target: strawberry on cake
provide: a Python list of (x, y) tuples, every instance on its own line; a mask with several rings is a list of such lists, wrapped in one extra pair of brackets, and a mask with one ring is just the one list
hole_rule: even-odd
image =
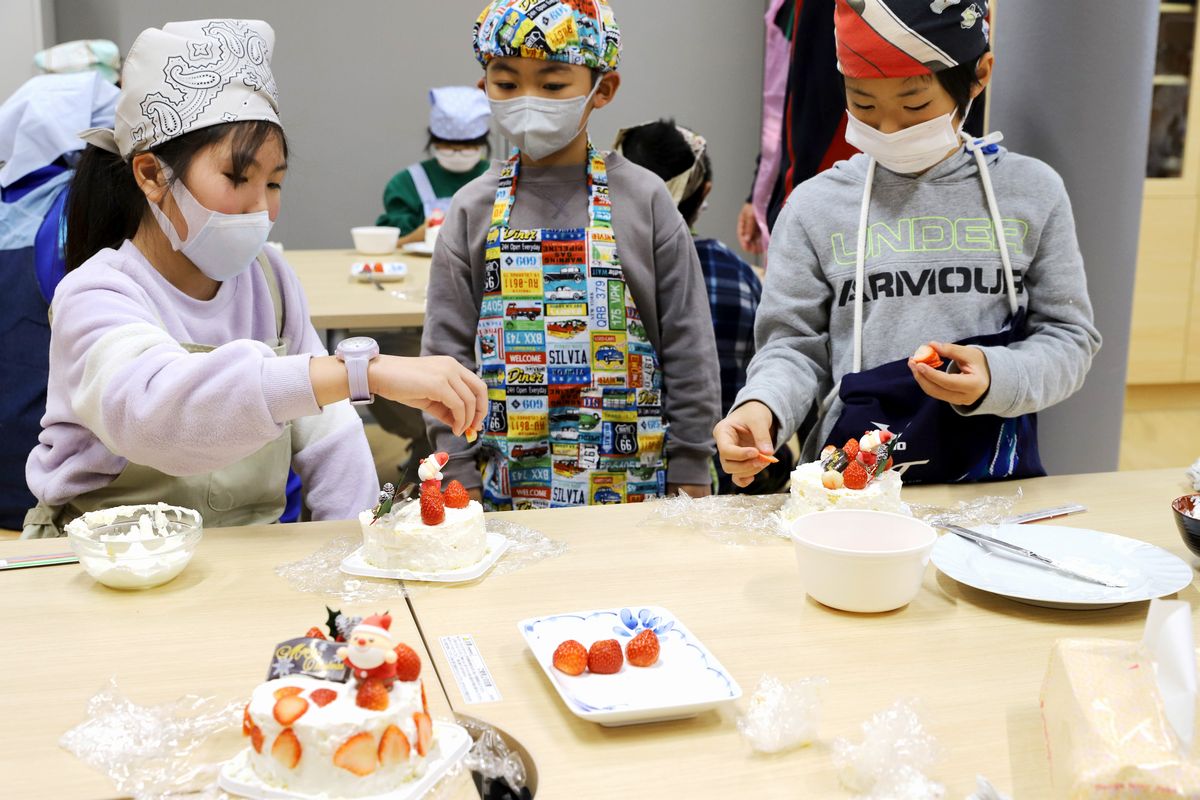
[(487, 539), (482, 506), (471, 499), (461, 483), (452, 480), (443, 491), (441, 470), (450, 458), (445, 452), (438, 452), (422, 460), (418, 472), (421, 481), (419, 501), (410, 501), (393, 506), (394, 491), (389, 484), (381, 495), (379, 504), (375, 509), (362, 512), (359, 517), (364, 542), (362, 559), (376, 568), (419, 572), (442, 572), (473, 566), (485, 556)]
[(781, 512), (786, 522), (809, 513), (834, 509), (855, 509), (910, 513), (900, 497), (902, 481), (899, 474), (892, 470), (892, 453), (897, 441), (895, 435), (885, 430), (867, 431), (860, 439), (849, 439), (843, 448), (827, 446), (818, 461), (801, 464), (792, 472), (790, 495)]
[[(243, 715), (243, 733), (251, 743), (243, 765), (261, 785), (316, 798), (349, 798), (388, 793), (423, 775), (436, 745), (420, 672), (420, 658), (408, 645), (394, 643), (390, 633), (391, 616), (380, 614), (367, 617), (354, 626), (338, 657), (353, 673), (347, 684), (296, 673), (268, 681), (256, 687)], [(243, 782), (246, 776), (235, 774)]]

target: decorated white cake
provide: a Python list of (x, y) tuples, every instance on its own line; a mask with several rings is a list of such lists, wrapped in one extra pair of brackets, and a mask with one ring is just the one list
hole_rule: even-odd
[(899, 474), (891, 469), (891, 452), (895, 445), (895, 436), (887, 431), (870, 431), (858, 440), (851, 439), (843, 448), (825, 447), (820, 460), (799, 465), (792, 473), (790, 495), (781, 512), (786, 521), (790, 521), (806, 514), (834, 509), (851, 509), (909, 513), (908, 507), (901, 501), (901, 479)]
[[(277, 649), (271, 674), (285, 673), (256, 687), (244, 711), (243, 732), (250, 742), (243, 768), (251, 773), (248, 779), (271, 788), (322, 798), (360, 797), (388, 793), (423, 775), (436, 745), (420, 673), (420, 659), (409, 646), (393, 643), (389, 631), (391, 618), (384, 613), (355, 622), (345, 646), (336, 649), (337, 657), (332, 663), (321, 663), (333, 653), (337, 644), (306, 638), (283, 643)], [(303, 674), (288, 674), (292, 667), (278, 668), (281, 663), (302, 662), (310, 672), (329, 671), (349, 682)], [(308, 635), (325, 638), (317, 628)]]
[(376, 509), (362, 512), (359, 517), (364, 542), (363, 559), (377, 568), (420, 572), (442, 572), (471, 566), (482, 560), (485, 554), (487, 537), (482, 506), (470, 498), (461, 483), (452, 480), (443, 491), (441, 469), (448, 461), (447, 453), (437, 453), (421, 461), (419, 472), (421, 483), (420, 500), (393, 505), (394, 489), (386, 485)]

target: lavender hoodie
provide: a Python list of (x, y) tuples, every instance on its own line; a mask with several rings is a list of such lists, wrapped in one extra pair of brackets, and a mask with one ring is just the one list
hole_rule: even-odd
[[(130, 460), (171, 475), (184, 476), (213, 471), (252, 454), (279, 437), (292, 422), (293, 467), (301, 477), (314, 519), (349, 519), (375, 502), (377, 478), (361, 421), (348, 401), (319, 408), (309, 378), (309, 358), (327, 354), (309, 320), (306, 298), (296, 276), (273, 247), (264, 249), (277, 277), (284, 308), (283, 334), (289, 355), (278, 358), (264, 342), (276, 339), (274, 309), (268, 285), (257, 265), (221, 285), (214, 299), (204, 302), (185, 295), (168, 282), (129, 240), (118, 250), (104, 249), (64, 278), (54, 296), (47, 407), (38, 444), (27, 460), (26, 477), (33, 495), (49, 505), (59, 505), (111, 483)], [(212, 353), (188, 354), (178, 342), (216, 346)]]

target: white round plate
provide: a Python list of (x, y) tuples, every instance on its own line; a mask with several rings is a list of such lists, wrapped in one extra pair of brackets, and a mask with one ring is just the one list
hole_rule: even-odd
[(1003, 524), (979, 527), (980, 532), (1034, 551), (1074, 568), (1102, 577), (1112, 576), (1126, 583), (1124, 588), (1107, 587), (1070, 577), (1021, 557), (947, 533), (942, 534), (932, 553), (932, 561), (943, 573), (963, 584), (1029, 604), (1053, 608), (1104, 608), (1171, 595), (1188, 586), (1194, 578), (1192, 570), (1183, 560), (1161, 548), (1135, 539), (1088, 529), (1057, 526)]
[[(357, 800), (417, 800), (425, 795), (468, 752), (473, 742), (465, 729), (453, 723), (434, 721), (434, 750), (427, 761), (425, 774), (420, 778), (385, 794), (365, 796)], [(313, 796), (272, 787), (262, 782), (249, 765), (249, 747), (222, 765), (218, 778), (219, 787), (233, 795), (260, 800), (309, 800)]]
[(472, 581), (484, 575), (499, 559), (509, 546), (509, 540), (501, 534), (488, 532), (485, 553), (482, 559), (473, 565), (455, 570), (436, 572), (419, 572), (407, 570), (382, 569), (368, 564), (363, 557), (363, 548), (358, 548), (343, 560), (340, 566), (342, 572), (356, 576), (440, 583), (456, 583)]
[(401, 251), (407, 254), (426, 256), (432, 256), (434, 250), (434, 246), (428, 244), (423, 241), (407, 243), (401, 246)]

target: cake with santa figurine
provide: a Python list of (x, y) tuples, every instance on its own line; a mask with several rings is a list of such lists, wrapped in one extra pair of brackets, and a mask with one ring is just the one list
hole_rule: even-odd
[(439, 452), (421, 460), (418, 472), (421, 481), (419, 499), (396, 502), (394, 486), (385, 485), (376, 508), (361, 513), (359, 518), (363, 539), (363, 558), (369, 565), (382, 569), (432, 573), (462, 569), (480, 562), (487, 551), (487, 538), (482, 505), (471, 499), (460, 481), (451, 481), (443, 488), (442, 469), (450, 459), (447, 453)]
[(273, 676), (254, 690), (243, 714), (243, 733), (251, 744), (240, 761), (231, 762), (229, 775), (235, 782), (233, 791), (250, 784), (316, 798), (360, 797), (387, 793), (424, 775), (429, 761), (437, 755), (434, 728), (427, 706), (419, 655), (407, 645), (394, 642), (390, 629), (392, 620), (386, 612), (358, 620), (330, 611), (329, 638), (318, 628), (311, 628), (306, 636), (277, 645), (269, 675)]
[(792, 472), (790, 494), (780, 513), (787, 522), (809, 513), (835, 509), (854, 509), (909, 513), (908, 506), (901, 501), (900, 493), (902, 484), (900, 474), (893, 469), (893, 453), (900, 438), (888, 430), (866, 431), (862, 437), (848, 440), (843, 447), (827, 446), (817, 461), (801, 464)]

